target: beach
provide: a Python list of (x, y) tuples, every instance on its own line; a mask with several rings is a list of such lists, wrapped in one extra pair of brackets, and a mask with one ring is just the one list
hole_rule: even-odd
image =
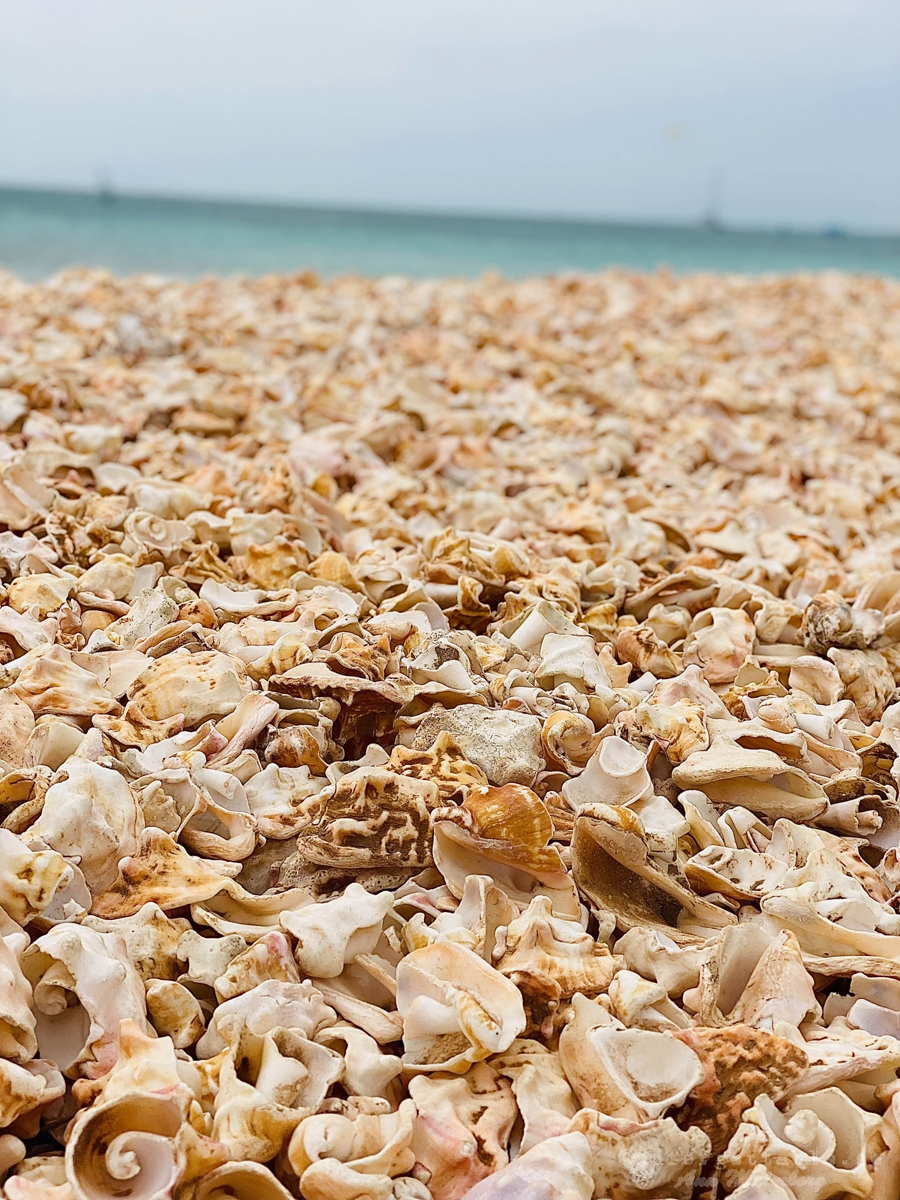
[(131, 1194), (193, 1200), (458, 1200), (645, 1198), (896, 1196), (900, 1167), (900, 409), (900, 280), (864, 273), (737, 274), (613, 269), (520, 277), (320, 276), (310, 267), (290, 274), (188, 280), (70, 268), (39, 284), (0, 273), (0, 1170), (11, 1170), (3, 1200)]

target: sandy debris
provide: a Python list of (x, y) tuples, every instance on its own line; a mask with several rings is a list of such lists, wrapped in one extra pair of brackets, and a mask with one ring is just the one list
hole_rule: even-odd
[(774, 278), (608, 274), (516, 283), (294, 278), (176, 283), (71, 271), (40, 287), (0, 277), (0, 1162), (6, 1200), (286, 1200), (591, 1200), (900, 1197), (900, 692), (900, 284), (833, 275)]

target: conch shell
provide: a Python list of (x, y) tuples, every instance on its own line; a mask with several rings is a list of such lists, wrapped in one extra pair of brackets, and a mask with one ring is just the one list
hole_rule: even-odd
[(67, 1076), (97, 1078), (105, 1074), (117, 1057), (120, 1020), (129, 1019), (147, 1033), (144, 983), (128, 959), (125, 942), (115, 933), (100, 933), (82, 926), (60, 924), (38, 939), (22, 956), (22, 969), (33, 988), (39, 1053), (57, 1063)]
[(397, 1008), (403, 1019), (404, 1067), (418, 1071), (465, 1071), (469, 1064), (506, 1050), (527, 1026), (521, 993), (516, 986), (469, 949), (452, 942), (438, 942), (413, 952), (402, 959), (397, 968)]
[(505, 931), (502, 956), (495, 953), (495, 967), (514, 982), (523, 995), (531, 1022), (549, 1032), (561, 1000), (569, 998), (578, 992), (591, 996), (606, 990), (622, 961), (611, 954), (603, 943), (598, 943), (575, 921), (553, 917), (551, 899), (545, 896), (534, 897), (525, 913), (510, 922)]
[(516, 1200), (525, 1196), (530, 1200), (590, 1200), (594, 1192), (590, 1144), (581, 1132), (569, 1132), (543, 1141), (521, 1155), (507, 1166), (476, 1185), (466, 1193), (467, 1200)]
[(560, 1058), (572, 1088), (581, 1102), (609, 1115), (640, 1121), (658, 1118), (671, 1108), (683, 1103), (688, 1095), (703, 1079), (704, 1071), (699, 1057), (686, 1045), (670, 1034), (646, 1030), (617, 1028), (601, 1023), (603, 1010), (582, 996), (575, 996), (572, 1008), (572, 1019), (560, 1036), (559, 1048)]
[(553, 831), (553, 822), (546, 807), (535, 793), (521, 785), (509, 784), (502, 787), (474, 788), (458, 810), (441, 810), (438, 816), (452, 818), (435, 820), (433, 851), (436, 865), (454, 896), (462, 897), (466, 878), (471, 875), (488, 875), (517, 905), (526, 906), (535, 894), (550, 897), (554, 913), (562, 917), (579, 917), (580, 910), (575, 892), (557, 848), (549, 844)]
[(870, 1141), (879, 1124), (879, 1118), (862, 1110), (837, 1088), (828, 1088), (796, 1097), (780, 1111), (766, 1094), (759, 1096), (753, 1106), (745, 1112), (741, 1123), (719, 1160), (721, 1165), (737, 1183), (747, 1179), (755, 1166), (762, 1165), (788, 1185), (798, 1200), (824, 1200), (828, 1197), (843, 1194), (870, 1196), (872, 1191), (872, 1180), (867, 1164)]
[(417, 1108), (412, 1144), (416, 1159), (427, 1171), (427, 1184), (434, 1200), (461, 1200), (477, 1182), (506, 1165), (509, 1160), (506, 1146), (518, 1110), (509, 1082), (497, 1075), (488, 1063), (476, 1063), (463, 1077), (440, 1075), (417, 1075), (409, 1082), (410, 1094)]

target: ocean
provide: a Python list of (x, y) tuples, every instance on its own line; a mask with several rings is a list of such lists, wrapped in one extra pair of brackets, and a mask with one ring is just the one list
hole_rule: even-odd
[(744, 231), (714, 226), (665, 226), (541, 218), (439, 215), (299, 206), (189, 200), (0, 188), (0, 266), (28, 280), (38, 280), (75, 264), (106, 268), (116, 273), (148, 272), (171, 276), (289, 273), (311, 268), (326, 277), (342, 274), (475, 277), (491, 269), (511, 278), (617, 266), (648, 271), (665, 266), (673, 271), (774, 272), (838, 270), (900, 277), (900, 236)]

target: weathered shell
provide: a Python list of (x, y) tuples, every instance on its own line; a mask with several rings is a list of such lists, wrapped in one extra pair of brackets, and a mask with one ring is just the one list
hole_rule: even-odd
[(430, 748), (441, 732), (449, 732), (467, 759), (482, 769), (491, 783), (497, 786), (514, 783), (531, 786), (543, 762), (541, 751), (541, 724), (538, 719), (527, 714), (491, 709), (486, 710), (477, 705), (466, 704), (448, 709), (435, 708), (418, 721), (409, 735), (401, 734), (401, 741), (415, 749), (424, 750)]
[(593, 1193), (590, 1146), (584, 1135), (578, 1132), (570, 1132), (548, 1139), (531, 1148), (493, 1176), (476, 1185), (466, 1194), (469, 1200), (513, 1200), (517, 1197), (529, 1196), (529, 1200), (589, 1200)]
[(688, 1094), (703, 1080), (704, 1072), (700, 1058), (686, 1045), (675, 1040), (667, 1033), (616, 1028), (611, 1024), (600, 1023), (602, 1010), (576, 995), (572, 1010), (572, 1018), (560, 1036), (559, 1049), (562, 1064), (573, 1090), (583, 1105), (593, 1107), (606, 1114), (640, 1121), (660, 1117), (670, 1108), (683, 1104)]
[(403, 1020), (404, 1066), (420, 1071), (465, 1071), (468, 1064), (506, 1050), (525, 1029), (526, 1021), (521, 995), (515, 985), (469, 950), (451, 942), (439, 942), (412, 952), (402, 960), (397, 969), (397, 1006)]
[(819, 1200), (841, 1193), (865, 1196), (870, 1194), (872, 1184), (867, 1165), (867, 1151), (870, 1135), (877, 1127), (879, 1118), (860, 1109), (838, 1089), (830, 1088), (795, 1098), (780, 1111), (765, 1093), (744, 1113), (742, 1122), (719, 1160), (737, 1181), (747, 1178), (754, 1166), (763, 1165), (786, 1182), (798, 1200)]

